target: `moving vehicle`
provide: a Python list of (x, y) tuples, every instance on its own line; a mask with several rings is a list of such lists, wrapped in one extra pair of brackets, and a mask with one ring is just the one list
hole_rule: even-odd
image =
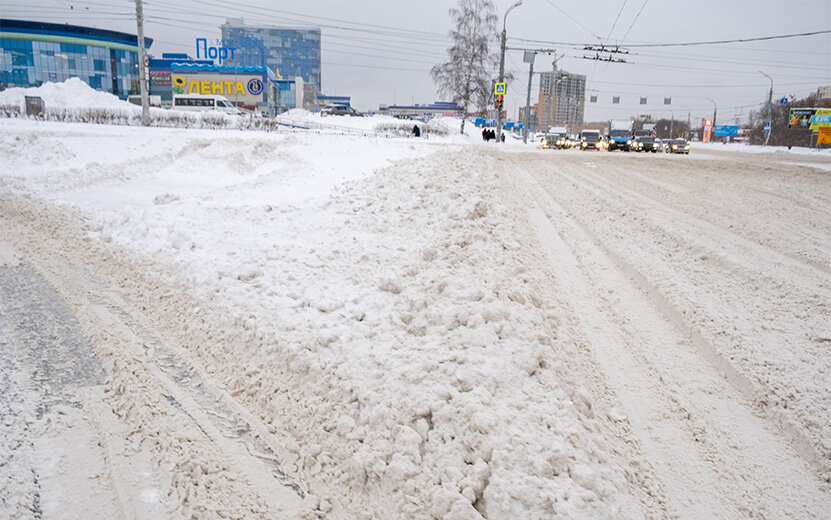
[(689, 154), (690, 146), (686, 140), (682, 139), (672, 139), (669, 143), (667, 151), (670, 153), (674, 153)]
[(658, 151), (662, 151), (661, 144), (658, 140), (654, 139), (650, 136), (651, 137), (639, 137), (635, 138), (632, 147), (633, 150), (637, 152), (648, 152), (657, 153)]
[(633, 143), (633, 129), (634, 121), (630, 120), (609, 120), (609, 133), (607, 136), (607, 147), (609, 151), (617, 149), (621, 149), (625, 151), (631, 151)]
[(601, 134), (599, 130), (584, 130), (581, 134), (580, 150), (599, 150), (603, 148), (603, 143)]
[(342, 105), (328, 105), (330, 106), (323, 107), (320, 111), (322, 116), (332, 115), (341, 116), (346, 116), (359, 117), (363, 115), (350, 106)]
[[(565, 127), (550, 127), (546, 136), (549, 141), (549, 145), (559, 149), (567, 148), (566, 144), (568, 137), (568, 129)], [(553, 138), (553, 141), (550, 139)]]
[(242, 112), (223, 96), (218, 95), (184, 94), (173, 96), (173, 109), (177, 110), (192, 111), (218, 111), (234, 115), (238, 115)]

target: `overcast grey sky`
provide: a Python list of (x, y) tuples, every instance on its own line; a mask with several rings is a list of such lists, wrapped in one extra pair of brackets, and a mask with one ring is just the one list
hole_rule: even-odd
[[(760, 42), (684, 47), (639, 48), (634, 45), (748, 38), (831, 29), (831, 3), (827, 0), (640, 0), (527, 0), (507, 17), (508, 47), (556, 48), (566, 56), (558, 62), (559, 68), (588, 76), (586, 120), (602, 120), (645, 113), (686, 119), (689, 110), (694, 121), (713, 114), (712, 98), (718, 106), (718, 122), (727, 123), (762, 105), (770, 85), (759, 69), (774, 77), (774, 99), (787, 95), (803, 97), (821, 85), (831, 85), (831, 34)], [(329, 0), (262, 1), (250, 0), (145, 0), (146, 35), (155, 39), (151, 53), (184, 52), (195, 55), (195, 37), (218, 38), (220, 24), (228, 17), (243, 17), (249, 23), (285, 26), (320, 26), (322, 31), (322, 84), (326, 94), (350, 95), (358, 109), (377, 109), (379, 104), (428, 103), (439, 99), (428, 69), (445, 58), (450, 23), (446, 11), (456, 2), (432, 0), (411, 1)], [(135, 33), (134, 2), (130, 0), (0, 0), (0, 16), (90, 26)], [(515, 75), (506, 100), (510, 118), (516, 118), (518, 106), (524, 106), (528, 69), (519, 50), (507, 52), (506, 69)], [(583, 59), (579, 44), (620, 43), (631, 51), (625, 64), (608, 64)], [(551, 70), (551, 56), (537, 55), (535, 71)], [(514, 0), (496, 0), (501, 25), (502, 15)], [(588, 103), (590, 94), (598, 94), (598, 103)], [(532, 104), (539, 84), (533, 79)], [(672, 97), (672, 105), (663, 105), (663, 97)], [(612, 104), (612, 96), (621, 96), (620, 104)], [(641, 96), (648, 98), (646, 106), (638, 103)]]

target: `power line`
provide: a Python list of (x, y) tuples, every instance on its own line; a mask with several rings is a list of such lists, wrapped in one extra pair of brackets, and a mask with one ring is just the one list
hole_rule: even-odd
[(593, 36), (600, 41), (602, 41), (602, 38), (575, 18), (558, 6), (551, 0), (546, 0), (549, 4), (588, 32)]
[(825, 30), (809, 32), (749, 38), (724, 40), (690, 42), (668, 43), (636, 44), (631, 44), (627, 46), (631, 48), (660, 47), (683, 46), (714, 45), (732, 43), (745, 43), (759, 41), (764, 41), (782, 39), (811, 36), (831, 33), (831, 29)]
[[(812, 36), (831, 33), (831, 30), (822, 30), (810, 32), (749, 38), (737, 39), (689, 42), (665, 43), (635, 44), (626, 45), (630, 48), (655, 47), (688, 46), (717, 45), (731, 43), (743, 43), (801, 37)], [(586, 46), (582, 43), (570, 42), (558, 42), (534, 39), (528, 39), (516, 37), (509, 38), (521, 42), (546, 45), (577, 46)]]

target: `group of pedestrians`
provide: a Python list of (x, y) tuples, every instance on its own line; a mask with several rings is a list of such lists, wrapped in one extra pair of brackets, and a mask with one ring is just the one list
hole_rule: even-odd
[[(485, 142), (496, 139), (496, 134), (494, 129), (484, 128), (482, 132), (482, 137)], [(505, 136), (504, 131), (501, 135), (501, 142), (505, 142)]]

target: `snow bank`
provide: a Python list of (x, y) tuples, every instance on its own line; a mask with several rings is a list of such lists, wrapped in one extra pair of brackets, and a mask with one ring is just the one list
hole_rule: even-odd
[(78, 78), (70, 78), (62, 82), (48, 82), (38, 87), (24, 88), (10, 88), (0, 92), (0, 105), (15, 105), (23, 108), (25, 104), (25, 96), (36, 96), (42, 98), (47, 108), (81, 108), (85, 109), (94, 108), (106, 108), (130, 110), (135, 110), (137, 106), (122, 100), (112, 94), (95, 90)]
[(793, 147), (789, 150), (786, 146), (772, 146), (750, 145), (742, 143), (713, 143), (691, 142), (691, 150), (700, 149), (714, 151), (727, 151), (747, 153), (784, 153), (802, 155), (808, 154), (811, 155), (819, 155), (826, 156), (831, 155), (831, 148), (820, 149), (803, 147)]

